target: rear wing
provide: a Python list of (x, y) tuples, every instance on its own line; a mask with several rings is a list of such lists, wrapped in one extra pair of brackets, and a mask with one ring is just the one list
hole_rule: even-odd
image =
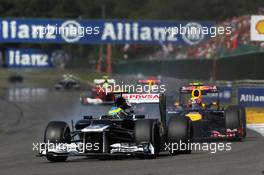
[(72, 79), (79, 80), (80, 78), (72, 74), (63, 74), (61, 77), (64, 79)]
[(160, 94), (156, 93), (155, 94), (151, 93), (139, 94), (140, 93), (135, 94), (123, 93), (122, 96), (123, 97), (127, 99), (129, 103), (134, 104), (132, 103), (136, 104), (140, 104), (144, 103), (147, 104), (151, 104), (156, 103), (157, 105), (160, 101)]
[[(94, 81), (94, 84), (103, 84), (105, 81), (105, 79), (94, 79), (93, 83)], [(113, 79), (107, 79), (107, 82), (111, 84), (115, 83), (115, 80)]]
[(180, 88), (180, 92), (185, 93), (190, 93), (194, 90), (197, 89), (206, 93), (214, 93), (218, 92), (218, 90), (216, 86), (183, 86)]
[(161, 83), (161, 81), (157, 79), (144, 79), (142, 80), (138, 80), (138, 83), (143, 84), (157, 84)]

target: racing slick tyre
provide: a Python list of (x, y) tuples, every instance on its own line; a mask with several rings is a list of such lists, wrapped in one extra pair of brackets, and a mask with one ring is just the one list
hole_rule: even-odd
[[(66, 122), (58, 121), (53, 121), (49, 123), (45, 130), (44, 138), (44, 142), (47, 143), (70, 143), (71, 139), (70, 134), (70, 129), (67, 123)], [(56, 156), (46, 154), (47, 161), (48, 160), (52, 162), (65, 162), (68, 156)]]
[[(229, 129), (233, 130), (234, 129), (238, 129), (243, 128), (242, 123), (243, 123), (242, 121), (240, 108), (237, 106), (229, 106), (226, 110), (224, 115), (225, 125), (226, 130)], [(243, 136), (241, 135), (238, 135), (230, 137), (229, 136), (228, 140), (233, 141), (239, 141), (241, 140)]]
[(159, 107), (160, 111), (161, 121), (162, 123), (166, 123), (166, 94), (162, 93), (161, 95), (160, 93), (159, 102)]
[(150, 155), (145, 155), (140, 158), (156, 158), (159, 153), (160, 145), (160, 141), (159, 128), (158, 124), (155, 120), (147, 119), (143, 119), (141, 120), (137, 120), (135, 124), (135, 131), (134, 129), (135, 135), (135, 141), (137, 144), (144, 143), (151, 143), (154, 149), (154, 154)]
[(240, 107), (239, 110), (241, 120), (242, 124), (242, 130), (243, 128), (242, 137), (245, 138), (246, 136), (247, 129), (246, 122), (246, 112), (244, 107)]
[[(190, 119), (186, 117), (182, 116), (174, 116), (170, 118), (168, 125), (168, 132), (167, 139), (169, 147), (169, 151), (171, 155), (182, 154), (190, 154), (192, 150), (189, 147), (190, 142), (191, 144), (192, 138), (192, 124)], [(177, 146), (176, 148), (174, 147)]]

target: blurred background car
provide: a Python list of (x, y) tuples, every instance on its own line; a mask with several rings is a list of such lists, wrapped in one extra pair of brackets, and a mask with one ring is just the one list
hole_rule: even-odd
[(80, 82), (79, 78), (71, 74), (63, 74), (62, 76), (54, 86), (56, 90), (66, 89), (67, 90), (73, 89), (74, 90), (80, 90)]
[(23, 77), (20, 73), (16, 72), (14, 73), (12, 73), (9, 77), (8, 81), (11, 83), (22, 83), (23, 81)]

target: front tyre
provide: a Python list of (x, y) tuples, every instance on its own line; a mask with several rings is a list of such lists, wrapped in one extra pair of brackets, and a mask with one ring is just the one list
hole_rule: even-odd
[[(44, 136), (44, 142), (47, 143), (70, 143), (71, 139), (70, 134), (70, 129), (67, 123), (66, 122), (58, 121), (52, 121), (47, 125)], [(64, 162), (69, 157), (67, 156), (55, 156), (48, 154), (46, 156), (47, 160), (51, 161), (52, 162)]]
[(160, 145), (160, 141), (159, 128), (158, 124), (155, 120), (143, 119), (141, 120), (137, 120), (135, 124), (135, 141), (137, 144), (144, 143), (151, 143), (154, 148), (154, 154), (153, 154), (147, 157), (149, 158), (156, 158), (159, 153)]

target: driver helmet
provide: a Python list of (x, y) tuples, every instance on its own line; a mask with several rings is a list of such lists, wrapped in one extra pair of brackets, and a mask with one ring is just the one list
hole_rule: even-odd
[(131, 108), (131, 105), (128, 101), (128, 100), (121, 96), (119, 98), (118, 96), (115, 100), (115, 106), (124, 110)]
[(192, 97), (189, 102), (189, 106), (193, 107), (202, 106), (202, 98), (200, 97), (201, 98), (193, 97)]
[(112, 116), (117, 115), (123, 112), (124, 112), (123, 109), (116, 107), (112, 107), (108, 113), (108, 114)]

